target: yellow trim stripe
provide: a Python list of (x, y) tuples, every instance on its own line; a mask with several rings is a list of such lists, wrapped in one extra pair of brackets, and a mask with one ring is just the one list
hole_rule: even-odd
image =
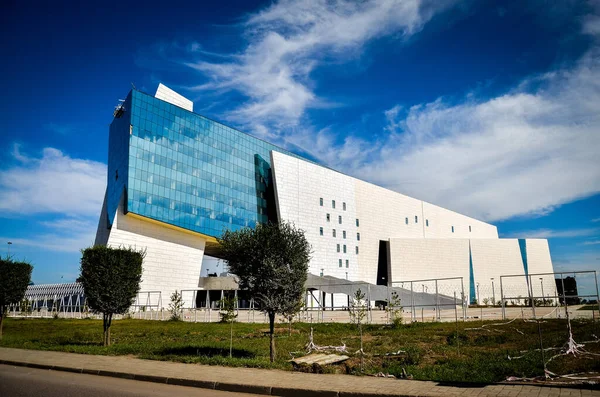
[(129, 211), (126, 215), (138, 219), (152, 223), (178, 231), (185, 233), (194, 235), (202, 238), (207, 240), (207, 242), (214, 243), (219, 243), (215, 237), (206, 235), (198, 232), (193, 231), (173, 225), (160, 221), (140, 215)]

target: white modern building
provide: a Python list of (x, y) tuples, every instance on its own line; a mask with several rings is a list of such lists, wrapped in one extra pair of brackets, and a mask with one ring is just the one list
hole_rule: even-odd
[[(217, 239), (224, 230), (236, 230), (269, 221), (289, 221), (304, 230), (313, 250), (309, 270), (313, 275), (333, 277), (351, 282), (362, 281), (368, 284), (410, 288), (422, 293), (432, 293), (435, 287), (439, 294), (451, 296), (454, 291), (464, 291), (464, 301), (499, 300), (501, 279), (504, 297), (553, 296), (557, 293), (552, 274), (531, 278), (524, 275), (554, 272), (547, 241), (535, 239), (500, 239), (495, 226), (337, 172), (263, 141), (194, 113), (192, 102), (160, 84), (155, 97), (133, 89), (125, 101), (116, 108), (110, 128), (108, 182), (96, 243), (114, 246), (133, 246), (146, 249), (142, 291), (161, 291), (165, 307), (173, 290), (196, 290), (200, 288), (203, 257), (218, 255)], [(332, 301), (334, 306), (343, 306), (348, 297), (336, 295)]]

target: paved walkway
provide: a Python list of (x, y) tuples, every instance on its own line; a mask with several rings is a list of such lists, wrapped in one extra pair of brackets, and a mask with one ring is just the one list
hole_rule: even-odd
[(591, 390), (523, 385), (491, 385), (479, 387), (462, 387), (443, 385), (436, 382), (403, 380), (343, 375), (326, 375), (246, 368), (235, 368), (145, 360), (123, 356), (103, 356), (6, 348), (0, 348), (0, 363), (124, 378), (155, 382), (220, 390), (282, 396), (328, 396), (336, 397), (355, 396), (444, 396), (485, 396), (508, 397), (535, 396), (544, 397), (567, 396), (600, 396), (600, 390)]

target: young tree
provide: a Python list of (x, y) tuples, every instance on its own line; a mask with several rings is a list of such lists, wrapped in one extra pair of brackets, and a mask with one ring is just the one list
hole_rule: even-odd
[(386, 309), (390, 323), (394, 328), (399, 328), (402, 324), (402, 314), (403, 308), (401, 304), (401, 300), (399, 297), (397, 292), (393, 291), (388, 302)]
[(80, 280), (83, 286), (87, 302), (91, 310), (102, 313), (103, 317), (104, 337), (104, 346), (110, 346), (110, 330), (113, 314), (124, 314), (134, 302), (136, 296), (139, 291), (142, 272), (142, 265), (145, 252), (136, 250), (132, 248), (113, 248), (105, 246), (95, 246), (82, 250), (80, 273)]
[(235, 312), (236, 299), (232, 296), (226, 296), (220, 301), (221, 310), (219, 314), (221, 318), (221, 323), (228, 323), (230, 326), (230, 348), (229, 357), (232, 358), (233, 329), (233, 323), (236, 321), (237, 315)]
[(5, 258), (0, 258), (0, 341), (2, 338), (2, 330), (3, 320), (9, 305), (19, 303), (24, 299), (25, 293), (30, 282), (33, 268), (29, 263), (23, 262), (13, 261), (10, 256)]
[(288, 336), (291, 336), (291, 332), (293, 319), (295, 315), (299, 313), (304, 307), (305, 303), (303, 297), (297, 300), (290, 300), (286, 306), (282, 309), (282, 314), (288, 322)]
[(176, 290), (171, 296), (170, 299), (170, 303), (168, 307), (168, 311), (170, 312), (170, 321), (182, 321), (182, 312), (184, 304), (181, 293)]
[(259, 305), (260, 309), (269, 316), (270, 351), (270, 360), (274, 361), (276, 356), (274, 334), (275, 314), (284, 314), (290, 303), (300, 300), (304, 293), (304, 285), (306, 281), (310, 254), (310, 246), (304, 235), (303, 231), (288, 223), (280, 223), (258, 224), (255, 229), (245, 228), (238, 231), (225, 231), (219, 241), (223, 258), (227, 260), (230, 271), (238, 277), (240, 289), (247, 290)]
[(368, 309), (366, 304), (365, 295), (359, 288), (351, 298), (349, 309), (349, 313), (351, 321), (357, 326), (359, 331), (360, 337), (360, 349), (359, 351), (361, 355), (361, 372), (364, 366), (364, 362), (363, 337), (362, 326), (367, 316)]

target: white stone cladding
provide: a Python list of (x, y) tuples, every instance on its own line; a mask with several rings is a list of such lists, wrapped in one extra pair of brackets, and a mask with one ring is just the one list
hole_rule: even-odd
[[(340, 213), (344, 216), (343, 230), (350, 234), (346, 240), (350, 263), (349, 279), (376, 283), (379, 248), (379, 242), (397, 238), (434, 238), (455, 239), (478, 238), (498, 238), (497, 227), (489, 224), (351, 177), (327, 168), (278, 152), (271, 152), (272, 165), (275, 184), (277, 206), (280, 219), (290, 221), (307, 231), (307, 238), (315, 251), (309, 268), (311, 273), (320, 274), (321, 269), (325, 269), (325, 274), (344, 278), (346, 270), (340, 271), (338, 266), (337, 244), (345, 242), (340, 235), (333, 239), (331, 229), (338, 231), (337, 217)], [(339, 201), (347, 202), (347, 210), (343, 212)], [(336, 209), (331, 209), (331, 200), (336, 200)], [(331, 222), (326, 221), (326, 213), (331, 213)], [(324, 236), (319, 235), (320, 226), (324, 228)], [(324, 206), (320, 207), (319, 199), (324, 199)], [(360, 242), (356, 238), (356, 232), (360, 233)], [(342, 256), (344, 268), (347, 256)], [(356, 256), (356, 246), (360, 248)], [(359, 227), (355, 226), (359, 218)]]
[(532, 292), (533, 296), (537, 298), (555, 296), (557, 295), (556, 286), (553, 275), (534, 275), (542, 273), (553, 273), (553, 268), (548, 243), (546, 239), (525, 239), (528, 269), (528, 274), (532, 275), (531, 278)]
[(462, 277), (462, 285), (460, 280), (439, 280), (437, 284), (438, 293), (453, 297), (454, 293), (459, 301), (462, 297), (463, 290), (465, 298), (469, 296), (470, 279), (469, 266), (469, 240), (465, 239), (390, 239), (391, 277), (394, 282), (392, 286), (410, 289), (412, 283), (403, 281), (414, 281), (412, 285), (413, 291), (435, 293), (435, 281), (416, 281), (414, 280), (428, 280), (432, 279)]
[(167, 87), (161, 83), (159, 83), (155, 96), (155, 98), (160, 99), (167, 102), (185, 109), (193, 113), (193, 102), (178, 93)]
[[(350, 178), (315, 164), (273, 151), (271, 157), (273, 168), (273, 176), (276, 192), (277, 207), (279, 219), (291, 222), (304, 231), (313, 250), (308, 272), (317, 275), (323, 274), (343, 279), (358, 280), (358, 265), (355, 247), (358, 245), (357, 234), (361, 227), (356, 228), (356, 208), (354, 184), (349, 182)], [(335, 199), (335, 209), (331, 203)], [(319, 233), (323, 227), (323, 236)], [(323, 206), (319, 205), (323, 198)], [(329, 221), (326, 220), (329, 213)]]
[[(162, 305), (165, 309), (170, 301), (170, 296), (175, 290), (198, 289), (199, 280), (205, 245), (205, 240), (196, 234), (179, 230), (129, 215), (125, 215), (120, 204), (111, 227), (107, 245), (113, 247), (133, 247), (137, 249), (146, 249), (146, 254), (143, 264), (143, 271), (140, 291), (161, 291)], [(157, 294), (152, 294), (152, 304), (156, 304)], [(184, 302), (185, 307), (191, 307), (195, 302)]]
[[(484, 299), (500, 299), (500, 276), (505, 275), (515, 275), (524, 274), (524, 268), (519, 247), (519, 243), (517, 239), (474, 239), (470, 241), (473, 266), (474, 290), (479, 303), (482, 303)], [(525, 277), (518, 277), (503, 280), (503, 287), (505, 296), (521, 296), (525, 299), (528, 295), (526, 279)], [(477, 297), (477, 285), (479, 285), (479, 294)]]

